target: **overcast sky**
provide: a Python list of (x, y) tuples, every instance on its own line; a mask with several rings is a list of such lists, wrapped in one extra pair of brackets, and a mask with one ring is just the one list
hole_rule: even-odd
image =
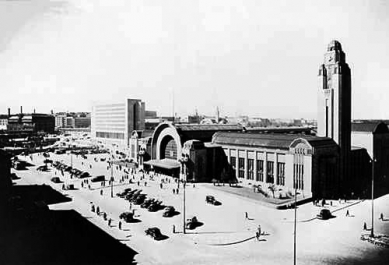
[(140, 98), (146, 102), (146, 109), (157, 110), (159, 114), (168, 115), (172, 114), (172, 98), (174, 93), (175, 111), (180, 115), (193, 114), (197, 108), (199, 113), (214, 114), (218, 105), (222, 115), (245, 115), (275, 118), (315, 118), (317, 101), (317, 74), (328, 44), (333, 39), (340, 40), (352, 72), (353, 118), (389, 118), (389, 1), (358, 0), (342, 1), (271, 1), (247, 0), (243, 1), (211, 0), (198, 1), (190, 0), (163, 1), (65, 0), (61, 1), (37, 0), (0, 0), (0, 113), (6, 113), (9, 106), (15, 113), (23, 104), (25, 112), (30, 112), (35, 108), (37, 112), (62, 111), (90, 111), (93, 102), (111, 99)]

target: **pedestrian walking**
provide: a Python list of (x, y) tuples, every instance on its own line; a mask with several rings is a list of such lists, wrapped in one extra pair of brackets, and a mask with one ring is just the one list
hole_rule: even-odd
[(173, 235), (175, 232), (175, 225), (173, 225)]
[(346, 212), (346, 215), (347, 217), (350, 216), (349, 211), (348, 209)]
[(176, 192), (176, 194), (179, 194), (179, 189), (177, 187)]
[(175, 194), (175, 189), (173, 187), (173, 194)]
[(262, 231), (261, 230), (261, 226), (259, 224), (257, 230), (258, 228), (258, 233), (260, 236)]
[(94, 212), (95, 212), (95, 207), (92, 203), (91, 207), (91, 211)]
[(99, 206), (97, 206), (96, 211), (97, 215), (100, 215), (100, 210)]
[(108, 213), (104, 212), (103, 217), (106, 222), (107, 219), (107, 214)]
[(382, 212), (380, 215), (380, 218), (379, 219), (383, 221), (384, 220), (384, 216)]
[(103, 190), (100, 190), (100, 194), (102, 197), (103, 193)]
[(256, 232), (255, 238), (256, 236), (257, 241), (259, 241), (260, 236), (259, 232)]
[(162, 181), (160, 184), (160, 187), (162, 190), (163, 186)]
[(121, 221), (119, 221), (118, 226), (120, 230), (122, 229), (122, 225)]
[(246, 221), (248, 218), (248, 214), (249, 213), (245, 212), (245, 217)]
[(366, 222), (364, 222), (363, 229), (363, 230), (367, 230), (367, 226)]

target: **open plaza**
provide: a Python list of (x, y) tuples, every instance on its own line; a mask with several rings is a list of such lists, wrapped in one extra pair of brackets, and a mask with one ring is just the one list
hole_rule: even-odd
[[(20, 179), (16, 181), (17, 185), (48, 185), (72, 200), (62, 203), (50, 204), (50, 210), (57, 211), (73, 209), (79, 213), (88, 221), (136, 253), (134, 261), (140, 264), (289, 264), (293, 262), (294, 238), (294, 209), (276, 209), (273, 204), (262, 201), (260, 195), (252, 190), (237, 186), (224, 185), (215, 186), (211, 183), (187, 183), (185, 187), (170, 176), (141, 172), (135, 169), (116, 166), (110, 168), (108, 162), (112, 154), (87, 154), (84, 158), (79, 155), (50, 153), (50, 159), (90, 173), (89, 181), (72, 176), (69, 172), (57, 169), (49, 164), (47, 171), (38, 171), (37, 167), (43, 165), (45, 158), (42, 153), (36, 153), (26, 156), (22, 155), (18, 158), (33, 165), (24, 170), (12, 170)], [(389, 249), (360, 240), (362, 234), (368, 234), (371, 226), (371, 200), (342, 200), (326, 201), (324, 207), (311, 202), (299, 205), (297, 211), (296, 256), (298, 264), (382, 264), (389, 259)], [(163, 217), (163, 209), (152, 212), (115, 195), (129, 188), (141, 190), (147, 197), (161, 201), (163, 206), (173, 206), (178, 213), (171, 217)], [(389, 195), (375, 199), (374, 229), (376, 234), (389, 234)], [(185, 193), (185, 217), (196, 216), (199, 224), (195, 229), (184, 231), (184, 191)], [(157, 241), (146, 235), (145, 230), (152, 227), (158, 227), (166, 239)], [(334, 217), (327, 220), (318, 220), (317, 215), (323, 207), (329, 209)], [(135, 222), (127, 223), (119, 218), (120, 213), (134, 211)], [(220, 205), (207, 204), (206, 195), (212, 195), (219, 201)], [(106, 181), (92, 182), (93, 177), (103, 175)], [(61, 183), (54, 183), (51, 179), (59, 176)], [(258, 226), (262, 227), (260, 237), (256, 238)], [(92, 206), (100, 209), (100, 214), (92, 211)], [(109, 183), (112, 174), (114, 179), (113, 184)], [(381, 212), (385, 218), (379, 221)], [(363, 230), (365, 222), (368, 230)], [(99, 242), (103, 247), (106, 242)], [(128, 264), (133, 262), (129, 257)]]

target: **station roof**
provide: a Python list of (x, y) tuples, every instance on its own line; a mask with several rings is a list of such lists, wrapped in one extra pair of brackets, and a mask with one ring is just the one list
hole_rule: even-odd
[(164, 159), (158, 160), (157, 159), (153, 160), (145, 161), (144, 164), (151, 165), (155, 167), (163, 168), (168, 169), (173, 169), (178, 168), (180, 167), (180, 163), (178, 161), (170, 159)]
[(307, 135), (289, 134), (255, 134), (251, 133), (221, 132), (216, 132), (213, 137), (212, 143), (216, 144), (225, 145), (247, 146), (252, 147), (258, 147), (280, 149), (288, 149), (293, 141), (299, 138), (307, 140), (312, 147), (329, 146), (333, 146), (337, 144), (331, 139), (324, 137), (320, 137)]
[(355, 132), (359, 132), (378, 133), (389, 133), (388, 124), (382, 121), (369, 120), (366, 120), (358, 122), (353, 122), (352, 125), (352, 131)]

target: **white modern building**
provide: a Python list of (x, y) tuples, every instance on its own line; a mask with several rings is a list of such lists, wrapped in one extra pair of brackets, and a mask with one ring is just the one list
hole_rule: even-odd
[(135, 130), (143, 130), (145, 127), (145, 103), (138, 99), (127, 99), (117, 102), (109, 102), (97, 103), (92, 106), (91, 123), (91, 137), (99, 142), (113, 146), (123, 151), (127, 151), (131, 134)]

